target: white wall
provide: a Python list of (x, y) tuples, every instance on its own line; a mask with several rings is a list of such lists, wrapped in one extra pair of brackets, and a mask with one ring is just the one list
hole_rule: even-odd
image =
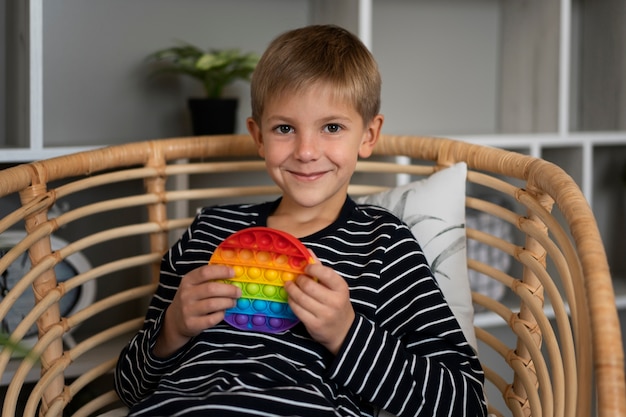
[[(476, 0), (469, 2), (465, 0), (421, 0), (418, 14), (413, 2), (404, 0), (374, 1), (373, 18), (373, 52), (378, 61), (383, 79), (382, 109), (386, 116), (385, 129), (386, 133), (407, 134), (475, 134), (495, 133), (497, 128), (497, 105), (499, 72), (500, 2), (491, 0)], [(412, 80), (408, 84), (397, 80)]]

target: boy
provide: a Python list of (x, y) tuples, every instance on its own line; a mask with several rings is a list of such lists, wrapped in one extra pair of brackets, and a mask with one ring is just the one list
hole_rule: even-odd
[[(271, 177), (282, 190), (282, 198), (268, 203), (211, 207), (203, 209), (178, 243), (164, 256), (159, 287), (151, 303), (144, 326), (121, 354), (116, 374), (116, 391), (135, 416), (222, 415), (372, 416), (379, 407), (399, 416), (485, 416), (481, 367), (440, 292), (417, 242), (405, 225), (387, 211), (373, 206), (357, 206), (346, 192), (358, 158), (369, 158), (380, 133), (384, 118), (379, 113), (381, 80), (375, 61), (363, 44), (352, 34), (336, 26), (311, 26), (283, 33), (272, 42), (258, 64), (251, 81), (252, 113), (246, 124)], [(285, 284), (290, 306), (301, 322), (278, 335), (237, 330), (223, 321), (225, 310), (234, 306), (241, 293), (237, 287), (216, 281), (234, 276), (231, 268), (206, 264), (217, 245), (234, 232), (252, 226), (266, 226), (288, 232), (299, 238), (317, 258), (296, 280)]]

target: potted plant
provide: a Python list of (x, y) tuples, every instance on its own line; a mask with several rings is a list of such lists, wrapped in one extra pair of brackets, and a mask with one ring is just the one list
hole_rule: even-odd
[(184, 42), (179, 45), (156, 51), (148, 56), (148, 61), (157, 67), (152, 74), (176, 73), (188, 76), (201, 82), (205, 92), (205, 97), (188, 99), (193, 131), (195, 135), (210, 134), (222, 134), (233, 133), (235, 129), (236, 113), (238, 98), (224, 98), (222, 95), (225, 87), (237, 80), (244, 80), (248, 81), (260, 57), (253, 53), (243, 53), (238, 49), (217, 49), (205, 50), (189, 43)]

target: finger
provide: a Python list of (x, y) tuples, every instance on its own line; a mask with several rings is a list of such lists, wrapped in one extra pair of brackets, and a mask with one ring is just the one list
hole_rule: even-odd
[(315, 313), (316, 309), (321, 307), (321, 304), (310, 297), (293, 281), (286, 282), (284, 287), (288, 295), (287, 301), (291, 309), (294, 313), (302, 322), (306, 323), (316, 318), (316, 314)]
[(224, 265), (218, 265), (210, 264), (195, 269), (186, 275), (188, 282), (193, 285), (200, 285), (209, 281), (224, 279), (228, 279), (234, 277), (234, 271), (231, 267)]
[(318, 316), (318, 311), (323, 310), (325, 300), (331, 295), (329, 290), (316, 282), (309, 277), (304, 275), (299, 275), (296, 280), (285, 284), (285, 289), (288, 295), (288, 303), (291, 299), (291, 304), (295, 304), (296, 308), (305, 310), (315, 316)]
[(198, 310), (198, 316), (202, 316), (212, 314), (218, 312), (222, 312), (228, 309), (232, 308), (236, 306), (237, 300), (233, 298), (227, 297), (214, 297), (201, 300), (195, 305)]
[(241, 297), (241, 289), (238, 287), (225, 282), (212, 280), (210, 281), (204, 281), (196, 284), (188, 283), (179, 285), (177, 294), (183, 303), (191, 303), (195, 301), (211, 298), (220, 297), (224, 297), (232, 299), (236, 299)]
[(314, 264), (310, 264), (306, 266), (304, 272), (311, 277), (314, 277), (317, 282), (330, 289), (334, 291), (340, 291), (344, 289), (347, 285), (343, 279), (332, 269), (320, 263), (316, 263)]
[[(237, 297), (233, 297), (229, 294), (225, 296), (217, 296), (214, 294), (204, 297), (198, 297), (198, 291), (190, 291), (175, 298), (170, 308), (177, 319), (184, 328), (191, 329), (198, 331), (207, 327), (207, 322), (214, 323), (211, 318), (206, 318), (206, 316), (214, 315), (216, 313), (222, 313), (226, 310), (235, 306), (237, 302)], [(222, 283), (221, 287), (231, 291), (239, 291), (238, 288)]]
[(220, 310), (215, 312), (197, 316), (189, 317), (184, 324), (184, 334), (188, 337), (192, 337), (196, 335), (205, 329), (213, 327), (223, 320), (225, 316), (224, 310)]
[(224, 320), (225, 314), (225, 310), (221, 310), (207, 315), (203, 317), (200, 324), (202, 329), (206, 329), (211, 328), (215, 326), (219, 323)]
[(202, 299), (203, 298), (209, 298), (224, 297), (232, 299), (239, 299), (242, 295), (242, 289), (239, 287), (232, 284), (219, 281), (212, 281), (210, 282), (204, 283), (196, 288), (199, 293), (203, 295)]

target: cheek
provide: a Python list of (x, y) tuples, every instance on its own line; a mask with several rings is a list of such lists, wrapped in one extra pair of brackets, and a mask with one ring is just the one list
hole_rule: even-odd
[(352, 167), (354, 167), (361, 156), (361, 147), (356, 144), (351, 144), (350, 146), (346, 146), (342, 147), (342, 150), (337, 149), (337, 158), (342, 161), (342, 165)]
[(276, 167), (282, 164), (289, 156), (289, 149), (285, 146), (281, 146), (278, 144), (271, 144), (264, 147), (263, 157), (268, 167)]

